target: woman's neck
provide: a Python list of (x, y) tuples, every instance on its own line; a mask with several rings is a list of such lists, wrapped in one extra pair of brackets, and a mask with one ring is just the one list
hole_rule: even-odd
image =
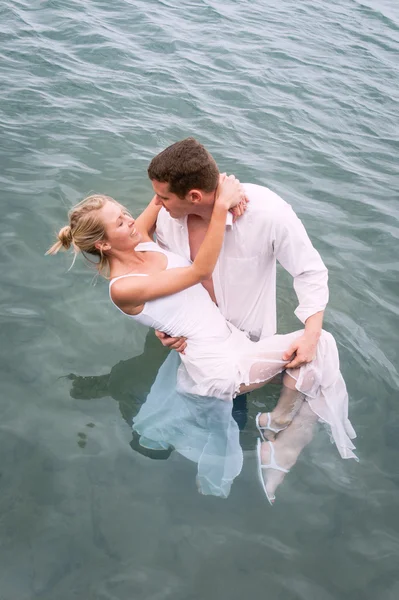
[(109, 261), (110, 273), (112, 277), (128, 274), (140, 269), (146, 261), (146, 253), (136, 250), (137, 247), (132, 250), (122, 252), (118, 251), (111, 256)]

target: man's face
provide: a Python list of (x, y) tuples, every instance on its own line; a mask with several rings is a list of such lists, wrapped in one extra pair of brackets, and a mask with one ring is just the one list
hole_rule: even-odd
[(191, 211), (191, 201), (187, 198), (181, 199), (176, 194), (169, 192), (169, 184), (166, 182), (160, 182), (156, 180), (152, 180), (152, 184), (156, 197), (156, 204), (163, 206), (172, 218), (180, 218), (188, 215)]

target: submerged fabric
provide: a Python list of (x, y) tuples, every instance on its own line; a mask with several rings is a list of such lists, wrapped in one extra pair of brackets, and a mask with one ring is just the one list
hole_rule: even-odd
[(172, 447), (180, 454), (198, 465), (196, 480), (199, 492), (205, 495), (212, 495), (226, 498), (229, 494), (234, 479), (240, 474), (243, 463), (243, 455), (239, 440), (239, 429), (231, 413), (231, 405), (216, 398), (208, 397), (200, 397), (182, 393), (177, 390), (177, 374), (180, 363), (179, 356), (176, 352), (171, 352), (160, 369), (148, 396), (137, 415), (133, 420), (133, 430), (139, 434), (141, 446), (161, 451)]
[[(249, 385), (267, 381), (285, 369), (286, 362), (281, 358), (293, 341), (304, 332), (299, 331), (284, 335), (273, 335), (256, 342), (251, 341), (246, 334), (227, 322), (202, 286), (198, 285), (178, 293), (146, 303), (142, 312), (131, 318), (145, 325), (159, 329), (173, 336), (186, 336), (188, 341), (185, 353), (180, 356), (181, 362), (177, 374), (177, 388), (179, 392), (206, 398), (212, 397), (230, 401), (237, 395), (241, 384)], [(330, 426), (332, 436), (342, 457), (347, 458), (355, 457), (351, 440), (355, 433), (348, 419), (348, 397), (345, 384), (339, 369), (339, 359), (335, 339), (324, 330), (318, 344), (315, 360), (299, 369), (286, 371), (296, 380), (296, 388), (304, 394), (314, 412)], [(168, 257), (168, 268), (186, 266), (190, 263), (178, 255), (161, 250), (153, 241), (137, 246), (140, 251), (161, 251)], [(110, 291), (113, 284), (115, 279), (110, 282)]]
[[(182, 391), (194, 393), (201, 396), (210, 395), (229, 400), (239, 392), (240, 384), (248, 385), (267, 381), (284, 370), (287, 361), (283, 361), (282, 356), (296, 338), (303, 334), (303, 330), (284, 335), (276, 335), (253, 342), (237, 329), (233, 329), (228, 339), (210, 347), (206, 344), (188, 343), (178, 374), (178, 385)], [(312, 409), (331, 429), (331, 434), (343, 458), (357, 458), (352, 451), (355, 447), (350, 440), (357, 436), (348, 418), (348, 396), (345, 383), (340, 372), (338, 350), (333, 336), (323, 330), (318, 344), (315, 360), (295, 370), (287, 369), (287, 373), (296, 380), (296, 389), (303, 393)]]

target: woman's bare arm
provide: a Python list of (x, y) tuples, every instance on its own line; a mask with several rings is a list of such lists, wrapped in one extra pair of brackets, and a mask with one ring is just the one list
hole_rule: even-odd
[(218, 258), (223, 243), (227, 211), (239, 202), (242, 194), (240, 184), (233, 176), (229, 176), (222, 184), (219, 195), (215, 202), (211, 220), (207, 232), (195, 259), (193, 263), (188, 267), (169, 269), (156, 274), (145, 277), (131, 277), (118, 280), (111, 288), (112, 299), (123, 311), (143, 305), (147, 301), (170, 295), (183, 290), (209, 278), (212, 274)]
[(207, 234), (203, 242), (195, 260), (190, 266), (165, 270), (153, 275), (142, 277), (132, 277), (120, 279), (113, 284), (111, 291), (113, 301), (123, 310), (143, 305), (145, 302), (176, 293), (203, 281), (211, 276), (219, 254), (222, 243), (226, 220), (227, 209), (215, 207)]
[(155, 200), (156, 196), (154, 196), (151, 201), (141, 214), (135, 219), (136, 228), (142, 233), (147, 235), (152, 240), (155, 232), (155, 228), (158, 214), (162, 206), (155, 204)]

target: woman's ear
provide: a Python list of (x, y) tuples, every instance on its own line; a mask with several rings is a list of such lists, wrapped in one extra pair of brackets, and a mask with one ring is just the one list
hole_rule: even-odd
[(101, 252), (103, 252), (107, 251), (111, 249), (111, 247), (109, 243), (104, 241), (100, 241), (95, 243), (95, 248)]

